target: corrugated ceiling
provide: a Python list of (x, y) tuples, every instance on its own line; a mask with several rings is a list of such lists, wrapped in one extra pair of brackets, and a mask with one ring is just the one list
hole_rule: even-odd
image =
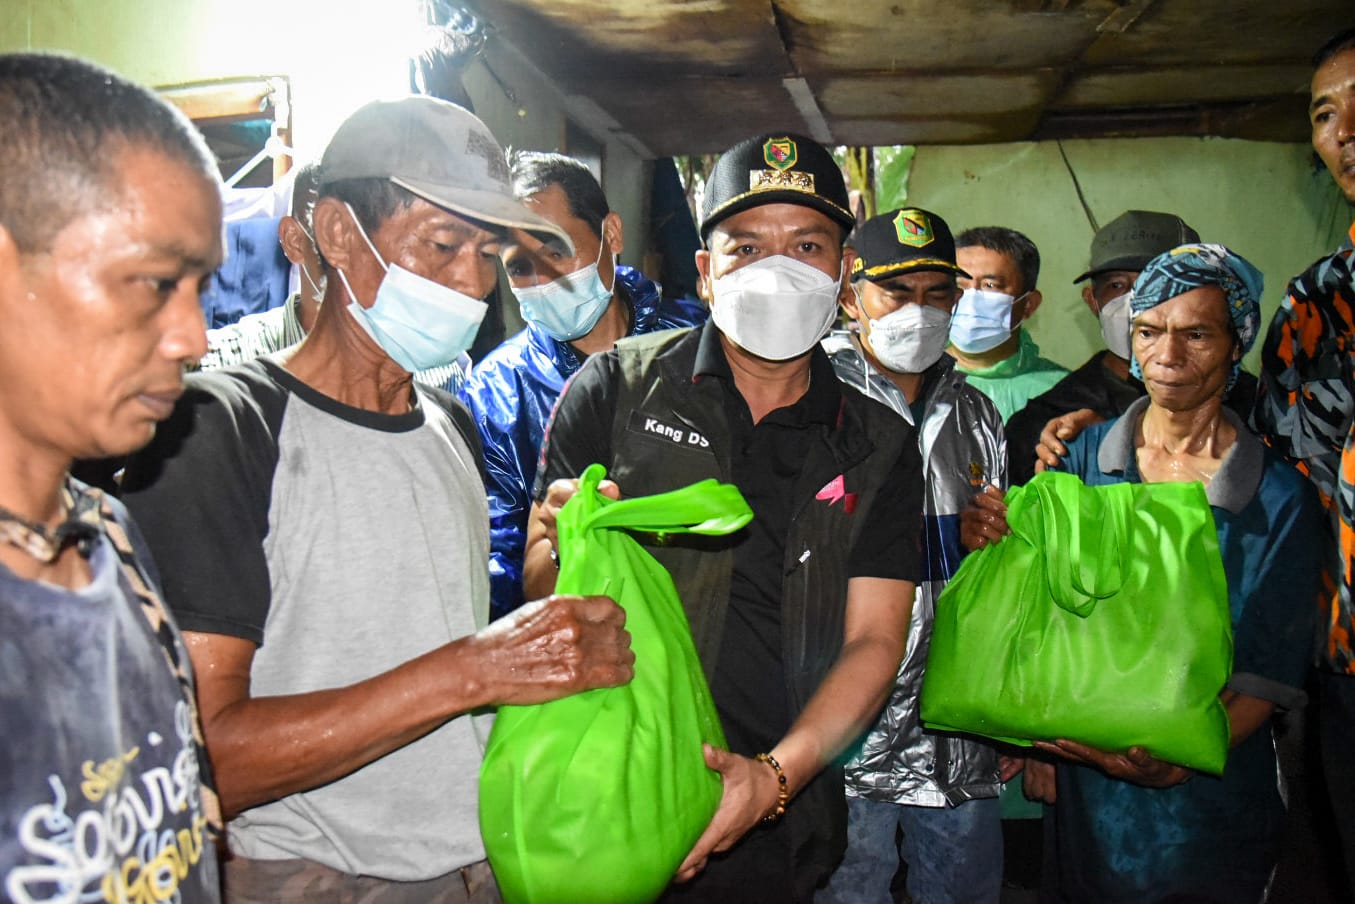
[(982, 143), (1059, 137), (1205, 135), (1296, 141), (1307, 139), (1306, 105), (1310, 55), (1329, 35), (1355, 22), (1355, 2), (1340, 0), (1277, 3), (1253, 0), (654, 0), (483, 0), (469, 5), (494, 29), (494, 41), (507, 42), (587, 109), (603, 111), (607, 126), (655, 155), (718, 152), (756, 130), (797, 130), (836, 144)]

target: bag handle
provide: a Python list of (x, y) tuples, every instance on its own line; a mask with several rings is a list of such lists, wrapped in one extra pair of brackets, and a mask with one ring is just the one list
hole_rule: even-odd
[(1046, 557), (1048, 586), (1054, 602), (1068, 612), (1086, 618), (1094, 609), (1097, 601), (1118, 593), (1124, 583), (1122, 558), (1125, 553), (1120, 515), (1107, 492), (1090, 491), (1076, 476), (1057, 473), (1039, 474), (1028, 486), (1036, 491), (1043, 518), (1042, 548)]
[(711, 478), (668, 492), (616, 501), (597, 493), (597, 486), (606, 474), (605, 467), (596, 463), (588, 466), (580, 478), (579, 495), (587, 493), (595, 498), (598, 506), (583, 518), (580, 529), (601, 528), (620, 528), (661, 534), (672, 533), (689, 533), (707, 535), (723, 535), (735, 532), (752, 520), (753, 514), (737, 487)]

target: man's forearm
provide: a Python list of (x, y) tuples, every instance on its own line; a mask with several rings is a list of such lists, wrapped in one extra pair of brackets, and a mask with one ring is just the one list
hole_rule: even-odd
[(345, 687), (284, 696), (252, 698), (249, 683), (254, 644), (234, 638), (205, 634), (187, 634), (185, 638), (198, 676), (199, 707), (225, 810), (233, 812), (334, 781), (421, 736), (459, 714), (490, 705), (541, 703), (593, 688), (621, 685), (633, 677), (633, 661), (623, 610), (605, 597), (557, 597), (526, 605), (474, 635), (457, 639), (379, 675)]
[(464, 638), (430, 652), (395, 669), (353, 685), (293, 695), (239, 699), (215, 711), (203, 713), (204, 726), (224, 808), (230, 816), (248, 808), (329, 783), (422, 736), (454, 716), (487, 703), (487, 689), (470, 672)]
[(1276, 707), (1273, 702), (1226, 689), (1220, 696), (1226, 708), (1230, 727), (1230, 748), (1235, 747), (1266, 723), (1274, 714)]
[(904, 649), (906, 633), (897, 640), (878, 636), (865, 637), (845, 644), (839, 658), (784, 738), (776, 745), (775, 752), (790, 780), (793, 792), (797, 792), (858, 737), (873, 724), (893, 688)]

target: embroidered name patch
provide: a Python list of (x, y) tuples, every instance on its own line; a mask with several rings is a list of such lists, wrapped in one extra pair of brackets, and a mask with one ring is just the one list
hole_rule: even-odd
[(661, 438), (681, 446), (704, 449), (709, 447), (709, 441), (701, 434), (684, 426), (676, 426), (638, 410), (632, 410), (628, 423), (628, 430)]

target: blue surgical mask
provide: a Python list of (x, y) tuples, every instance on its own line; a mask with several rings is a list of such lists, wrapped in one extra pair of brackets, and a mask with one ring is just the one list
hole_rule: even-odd
[(587, 335), (593, 328), (607, 309), (612, 297), (612, 289), (603, 284), (598, 271), (601, 257), (606, 246), (605, 233), (599, 251), (599, 260), (583, 268), (541, 285), (514, 289), (524, 319), (540, 328), (557, 340), (568, 341)]
[(377, 290), (375, 301), (368, 309), (359, 304), (342, 269), (336, 269), (350, 299), (347, 310), (375, 342), (400, 366), (410, 373), (448, 365), (457, 360), (472, 344), (488, 307), (485, 303), (393, 264), (383, 261), (350, 207), (345, 204), (366, 244), (386, 272)]
[(1012, 331), (1012, 310), (1017, 298), (1005, 293), (976, 289), (965, 289), (955, 308), (950, 325), (950, 343), (965, 354), (980, 354), (994, 349), (1010, 338)]

